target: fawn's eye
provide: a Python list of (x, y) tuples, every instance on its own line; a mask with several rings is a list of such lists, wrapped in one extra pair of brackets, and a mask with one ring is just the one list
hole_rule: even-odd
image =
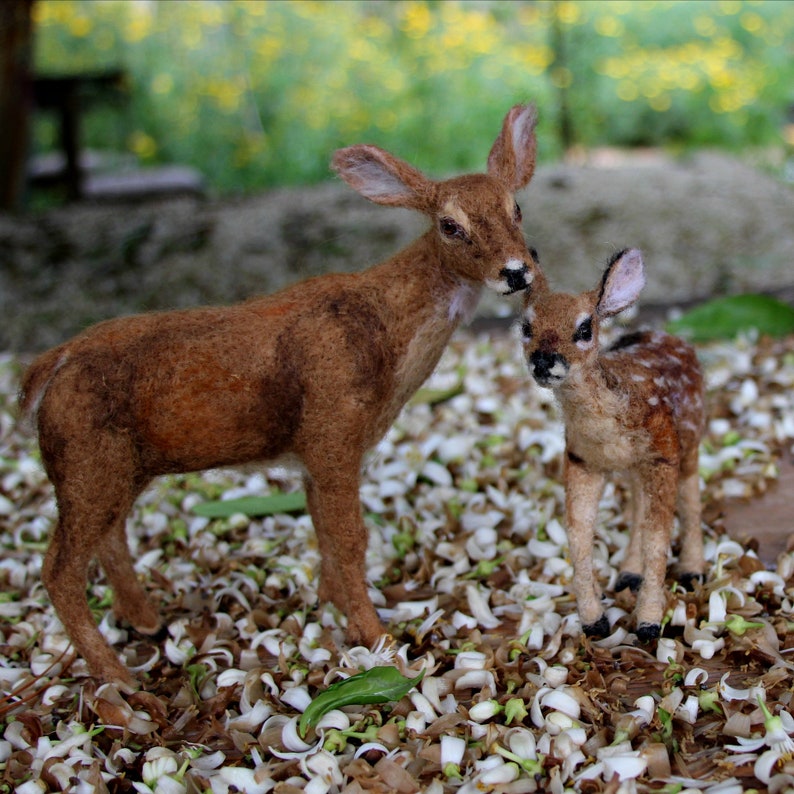
[(592, 317), (587, 317), (580, 322), (575, 331), (573, 338), (573, 342), (588, 342), (592, 340)]
[(532, 324), (529, 320), (524, 320), (521, 325), (522, 336), (524, 340), (531, 340), (533, 331)]
[(516, 223), (520, 223), (522, 220), (522, 212), (519, 204), (515, 201), (514, 214), (514, 219)]
[(462, 226), (450, 217), (442, 217), (439, 223), (440, 229), (443, 235), (450, 238), (466, 239), (466, 233)]

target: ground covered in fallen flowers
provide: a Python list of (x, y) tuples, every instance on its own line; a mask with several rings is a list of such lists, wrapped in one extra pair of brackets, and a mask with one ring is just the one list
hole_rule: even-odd
[[(529, 382), (515, 341), (506, 335), (476, 336), (467, 332), (457, 335), (436, 373), (373, 454), (360, 490), (371, 533), (368, 566), (372, 593), (392, 638), (374, 650), (344, 645), (341, 615), (316, 603), (319, 554), (309, 518), (300, 511), (254, 519), (240, 513), (219, 520), (196, 516), (196, 503), (300, 488), (299, 478), (283, 470), (221, 471), (160, 479), (140, 500), (128, 524), (139, 572), (162, 611), (166, 630), (158, 640), (138, 635), (112, 619), (110, 592), (98, 568), (91, 577), (90, 600), (103, 632), (143, 684), (138, 692), (93, 680), (71, 647), (40, 583), (41, 560), (56, 508), (30, 433), (15, 423), (15, 393), (21, 364), (15, 357), (0, 357), (0, 662), (0, 790), (28, 794), (47, 791), (228, 792), (473, 792), (794, 791), (792, 674), (794, 638), (794, 553), (784, 553), (766, 570), (751, 543), (742, 545), (725, 534), (721, 518), (725, 498), (756, 495), (774, 484), (778, 461), (791, 454), (794, 437), (794, 339), (714, 343), (698, 348), (707, 373), (710, 420), (701, 455), (708, 569), (705, 583), (690, 593), (671, 586), (662, 639), (647, 647), (635, 645), (630, 597), (612, 591), (627, 536), (624, 486), (609, 485), (601, 505), (595, 563), (605, 588), (612, 635), (599, 642), (584, 641), (570, 591), (572, 573), (561, 518), (564, 495), (561, 483), (562, 428), (550, 393)], [(334, 681), (383, 664), (422, 679), (399, 702), (333, 708), (302, 737), (297, 723), (303, 709)]]

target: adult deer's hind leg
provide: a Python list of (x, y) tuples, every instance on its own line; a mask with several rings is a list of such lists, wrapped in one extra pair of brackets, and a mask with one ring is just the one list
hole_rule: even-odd
[(113, 592), (113, 610), (117, 618), (125, 621), (141, 633), (150, 635), (156, 633), (161, 625), (161, 618), (158, 611), (147, 596), (136, 575), (126, 536), (126, 520), (135, 500), (143, 488), (137, 486), (125, 502), (118, 505), (118, 515), (98, 548), (99, 559)]
[(142, 617), (151, 624), (153, 610), (134, 574), (123, 534), (126, 516), (137, 494), (131, 441), (125, 435), (98, 428), (80, 414), (79, 400), (75, 400), (72, 414), (65, 418), (59, 412), (51, 422), (48, 413), (40, 411), (40, 443), (47, 472), (55, 488), (59, 515), (43, 565), (42, 578), (56, 611), (79, 654), (84, 658), (93, 674), (104, 679), (115, 679), (132, 682), (132, 677), (100, 633), (90, 610), (86, 593), (88, 565), (96, 555), (107, 565), (109, 578), (122, 614)]

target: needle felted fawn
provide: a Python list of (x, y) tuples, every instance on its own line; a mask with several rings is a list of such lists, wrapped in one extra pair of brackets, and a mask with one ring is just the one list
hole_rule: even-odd
[(518, 105), (509, 111), (489, 155), (487, 172), (437, 182), (377, 146), (358, 145), (336, 151), (332, 168), (355, 190), (375, 203), (416, 209), (429, 217), (433, 226), (414, 243), (384, 262), (358, 274), (331, 274), (299, 283), (275, 294), (226, 308), (202, 308), (106, 320), (38, 358), (23, 377), (20, 406), (36, 416), (42, 460), (56, 493), (59, 517), (42, 569), (43, 582), (74, 645), (97, 677), (132, 681), (129, 673), (100, 634), (89, 610), (85, 592), (88, 563), (97, 556), (113, 588), (115, 613), (143, 633), (155, 633), (161, 621), (136, 578), (124, 533), (126, 516), (143, 488), (157, 475), (277, 459), (298, 464), (304, 472), (308, 506), (322, 553), (319, 598), (334, 602), (346, 615), (348, 641), (374, 644), (383, 630), (367, 590), (365, 574), (366, 531), (359, 501), (360, 470), (366, 452), (383, 436), (409, 398), (432, 372), (458, 323), (473, 310), (483, 284), (505, 295), (528, 287), (537, 267), (527, 250), (513, 193), (527, 185), (535, 169), (535, 107)]
[(678, 500), (682, 542), (680, 561), (681, 581), (688, 585), (704, 571), (698, 465), (698, 450), (704, 424), (703, 380), (694, 350), (683, 341), (662, 332), (649, 331), (626, 334), (606, 350), (599, 350), (599, 327), (602, 320), (624, 310), (636, 301), (644, 284), (643, 262), (639, 250), (625, 250), (613, 256), (597, 289), (578, 295), (551, 292), (540, 273), (524, 303), (522, 330), (524, 352), (530, 370), (539, 385), (552, 388), (564, 418), (566, 444), (564, 470), (567, 533), (574, 572), (573, 587), (584, 632), (588, 635), (606, 636), (611, 628), (600, 604), (601, 592), (593, 572), (592, 553), (597, 512), (607, 473), (627, 471), (632, 488), (632, 523), (629, 543), (615, 588), (637, 591), (636, 618), (638, 639), (644, 643), (658, 637), (666, 601), (664, 587), (671, 531)]

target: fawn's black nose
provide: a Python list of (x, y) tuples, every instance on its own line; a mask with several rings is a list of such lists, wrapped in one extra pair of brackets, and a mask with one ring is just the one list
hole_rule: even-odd
[(541, 350), (537, 350), (530, 355), (529, 362), (532, 370), (532, 374), (535, 379), (540, 385), (547, 386), (555, 382), (561, 381), (564, 377), (568, 370), (568, 364), (565, 358), (559, 354), (554, 352), (548, 352)]
[(500, 271), (500, 275), (506, 283), (507, 287), (507, 294), (511, 294), (526, 289), (530, 284), (532, 279), (528, 277), (529, 273), (529, 269), (526, 262), (521, 262), (517, 260), (511, 260), (506, 267)]

